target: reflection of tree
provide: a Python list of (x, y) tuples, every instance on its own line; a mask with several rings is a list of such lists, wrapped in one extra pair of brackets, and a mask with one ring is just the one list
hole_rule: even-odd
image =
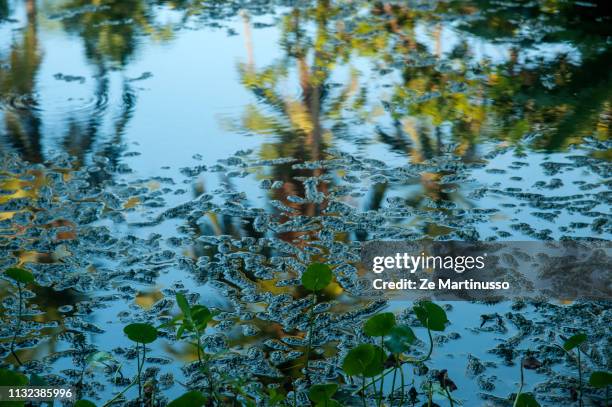
[(121, 68), (127, 65), (137, 49), (141, 35), (147, 35), (162, 39), (169, 39), (172, 34), (171, 26), (156, 24), (155, 19), (154, 4), (140, 0), (106, 0), (101, 2), (88, 0), (72, 0), (61, 6), (62, 10), (69, 12), (73, 10), (81, 10), (87, 6), (96, 6), (92, 11), (77, 13), (73, 16), (68, 16), (62, 20), (67, 31), (77, 33), (83, 39), (87, 58), (95, 62), (109, 64)]
[[(359, 83), (359, 73), (355, 70), (350, 71), (350, 80), (338, 90), (332, 88), (330, 81), (334, 65), (346, 56), (344, 32), (333, 29), (342, 21), (341, 8), (327, 1), (319, 1), (311, 7), (295, 7), (283, 17), (281, 45), (286, 56), (275, 64), (261, 69), (255, 68), (255, 60), (240, 66), (240, 72), (243, 84), (254, 93), (265, 110), (253, 105), (249, 106), (242, 119), (240, 130), (260, 134), (277, 136), (276, 142), (263, 144), (261, 155), (267, 159), (291, 156), (314, 161), (325, 158), (324, 153), (334, 132), (326, 127), (326, 122), (339, 119), (349, 105), (358, 109), (364, 89)], [(303, 184), (296, 182), (296, 177), (309, 177), (322, 175), (322, 170), (293, 170), (291, 164), (275, 166), (273, 178), (284, 181), (283, 187), (276, 198), (293, 207), (299, 208), (301, 214), (313, 216), (319, 213), (320, 205), (315, 203), (296, 204), (287, 201), (287, 197), (293, 195), (304, 196)], [(286, 86), (294, 72), (297, 77), (298, 87), (294, 95), (287, 91)], [(306, 28), (312, 25), (315, 32), (311, 35)], [(247, 50), (250, 56), (253, 51)]]
[[(609, 122), (612, 96), (610, 84), (612, 79), (609, 68), (611, 61), (611, 50), (606, 40), (612, 33), (610, 22), (612, 14), (607, 2), (599, 2), (589, 5), (578, 2), (519, 2), (512, 4), (497, 5), (488, 0), (476, 1), (480, 14), (478, 18), (468, 20), (460, 26), (465, 31), (487, 40), (509, 45), (511, 54), (508, 62), (492, 68), (489, 73), (490, 80), (486, 96), (494, 102), (488, 111), (502, 126), (496, 137), (517, 142), (528, 133), (536, 132), (535, 147), (554, 150), (578, 143), (585, 137), (594, 136), (604, 139), (610, 137)], [(574, 55), (560, 54), (551, 60), (530, 56), (548, 48), (554, 49), (560, 44), (569, 44), (574, 51), (569, 52)]]
[(9, 7), (8, 0), (0, 0), (0, 23), (4, 20), (8, 18), (10, 11)]
[[(371, 14), (361, 15), (364, 4), (356, 4), (351, 8), (335, 7), (331, 2), (319, 1), (309, 7), (294, 8), (282, 18), (281, 45), (286, 55), (273, 65), (257, 69), (254, 61), (239, 66), (243, 84), (252, 91), (260, 102), (258, 106), (250, 105), (243, 116), (239, 130), (275, 137), (274, 142), (265, 143), (261, 150), (262, 158), (268, 159), (291, 156), (306, 160), (324, 159), (326, 149), (342, 138), (350, 140), (353, 136), (351, 125), (364, 125), (364, 118), (371, 120), (380, 101), (371, 102), (373, 90), (354, 67), (349, 69), (348, 81), (338, 86), (330, 79), (338, 77), (339, 65), (345, 64), (355, 55), (367, 58), (376, 69), (385, 70), (380, 61), (392, 63), (395, 55), (413, 52), (424, 54), (427, 49), (416, 41), (413, 31), (416, 19), (422, 14), (405, 7), (377, 4), (368, 9)], [(454, 95), (450, 81), (464, 79), (461, 75), (438, 75), (432, 65), (424, 69), (420, 67), (406, 68), (404, 72), (405, 84), (396, 86), (398, 90), (392, 104), (399, 105), (398, 109), (388, 109), (394, 126), (393, 133), (379, 127), (378, 134), (381, 140), (399, 153), (408, 155), (414, 163), (419, 163), (442, 155), (445, 146), (440, 135), (440, 128), (451, 112), (461, 121), (465, 112), (471, 109), (467, 96), (455, 97), (456, 102), (449, 105), (445, 94), (420, 111), (402, 111), (401, 102), (408, 99), (410, 92), (426, 93), (448, 88), (448, 95)], [(321, 175), (321, 170), (295, 170), (288, 164), (275, 167), (273, 178), (285, 181), (283, 189), (274, 193), (276, 198), (298, 210), (300, 215), (317, 215), (314, 204), (296, 204), (287, 199), (291, 195), (305, 196), (304, 186), (295, 179)], [(420, 181), (424, 194), (433, 200), (450, 199), (449, 195), (442, 192), (436, 180), (445, 174), (425, 174)], [(389, 184), (375, 185), (366, 209), (377, 209), (383, 204)], [(299, 83), (299, 97), (287, 91), (287, 83)], [(462, 148), (463, 154), (472, 153), (474, 144), (468, 137), (467, 145)], [(419, 196), (411, 199), (416, 206), (423, 197)], [(416, 123), (412, 116), (419, 118)]]
[(12, 142), (28, 161), (41, 161), (40, 142), (40, 135), (41, 122), (37, 108), (38, 102), (35, 95), (35, 78), (41, 62), (41, 52), (39, 48), (36, 8), (36, 0), (27, 0), (26, 5), (27, 23), (20, 40), (12, 44), (10, 51), (5, 60), (0, 56), (0, 63), (5, 63), (9, 65), (8, 70), (0, 70), (0, 96), (11, 108), (5, 110), (4, 114), (5, 128)]

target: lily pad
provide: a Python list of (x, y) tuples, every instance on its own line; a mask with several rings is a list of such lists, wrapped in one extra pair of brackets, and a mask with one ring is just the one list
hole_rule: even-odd
[(596, 371), (591, 374), (589, 380), (589, 384), (596, 388), (605, 388), (612, 385), (612, 373), (607, 372), (603, 371)]
[(392, 328), (388, 335), (388, 339), (385, 341), (385, 345), (390, 352), (395, 353), (400, 353), (405, 352), (409, 350), (410, 346), (417, 339), (413, 331), (409, 326), (405, 325), (399, 325)]
[(364, 377), (372, 377), (376, 376), (381, 373), (384, 369), (384, 364), (387, 358), (387, 356), (385, 352), (382, 348), (378, 346), (373, 345), (373, 355), (372, 359), (365, 367), (363, 373)]
[(413, 307), (416, 315), (420, 322), (426, 327), (433, 331), (444, 331), (447, 322), (449, 322), (445, 311), (439, 306), (429, 301), (423, 301)]
[(20, 268), (10, 268), (5, 271), (6, 275), (12, 279), (20, 283), (26, 284), (34, 282), (34, 277), (32, 273), (24, 269)]
[(123, 330), (129, 339), (135, 342), (146, 344), (154, 341), (157, 339), (158, 333), (157, 329), (150, 325), (145, 323), (134, 323), (126, 326)]
[(391, 330), (395, 325), (395, 314), (387, 312), (379, 314), (373, 316), (367, 320), (364, 326), (364, 331), (366, 335), (373, 337), (385, 336), (389, 334)]
[(538, 403), (532, 395), (528, 393), (521, 393), (518, 397), (514, 406), (517, 407), (540, 407), (539, 403)]
[(186, 393), (171, 402), (166, 406), (171, 407), (199, 407), (203, 406), (206, 402), (206, 398), (201, 392), (197, 391), (191, 391)]
[(78, 400), (74, 405), (74, 407), (96, 407), (96, 405), (92, 402), (88, 400), (82, 399), (83, 400)]
[(312, 263), (303, 274), (301, 278), (301, 283), (307, 290), (315, 292), (324, 289), (332, 280), (333, 275), (331, 270), (329, 266), (325, 264), (319, 263)]
[(342, 368), (349, 376), (354, 376), (363, 374), (367, 366), (369, 365), (373, 358), (375, 353), (374, 346), (370, 344), (361, 344), (350, 350), (343, 360)]
[(20, 373), (5, 369), (0, 369), (0, 386), (24, 386), (28, 384), (28, 378), (24, 375)]
[(42, 377), (36, 374), (32, 373), (30, 376), (29, 383), (32, 386), (47, 386), (49, 385), (47, 381)]
[(329, 401), (336, 392), (338, 388), (337, 384), (330, 383), (328, 384), (317, 384), (310, 387), (308, 395), (311, 400), (317, 403)]

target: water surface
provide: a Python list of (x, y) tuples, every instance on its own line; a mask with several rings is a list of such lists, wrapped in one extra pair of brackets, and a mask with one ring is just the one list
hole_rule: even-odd
[[(287, 391), (303, 389), (299, 363), (305, 340), (304, 310), (308, 303), (297, 279), (311, 260), (334, 264), (337, 283), (325, 294), (331, 308), (321, 310), (314, 365), (317, 380), (344, 381), (336, 359), (364, 337), (357, 326), (368, 315), (386, 307), (416, 325), (406, 302), (359, 296), (359, 242), (377, 239), (535, 240), (566, 239), (610, 239), (610, 126), (612, 111), (610, 12), (604, 2), (475, 2), (103, 1), (0, 1), (0, 61), (1, 235), (4, 267), (18, 264), (34, 271), (41, 287), (32, 290), (27, 327), (18, 350), (26, 371), (46, 375), (56, 383), (76, 383), (84, 370), (83, 394), (102, 403), (123, 387), (111, 384), (112, 372), (86, 365), (85, 358), (96, 350), (112, 353), (128, 378), (136, 366), (121, 328), (134, 320), (158, 322), (178, 312), (172, 301), (177, 290), (194, 295), (192, 299), (222, 311), (206, 338), (211, 352), (227, 351), (218, 369), (242, 373), (253, 382), (277, 384)], [(450, 330), (439, 337), (432, 368), (446, 368), (459, 387), (454, 394), (467, 405), (503, 405), (518, 385), (518, 357), (531, 348), (550, 359), (543, 371), (529, 372), (528, 387), (546, 405), (571, 405), (572, 365), (559, 354), (550, 353), (549, 342), (589, 326), (589, 369), (610, 369), (609, 304), (496, 304), (449, 303)], [(150, 376), (157, 378), (162, 396), (172, 399), (183, 392), (182, 382), (196, 386), (203, 380), (185, 365), (196, 355), (169, 332), (153, 346)], [(10, 321), (15, 321), (15, 303), (7, 281), (3, 289), (2, 363), (16, 364), (8, 349)], [(483, 314), (500, 314), (504, 326), (481, 325)], [(474, 357), (482, 360), (487, 369), (474, 371)], [(596, 405), (599, 395), (592, 391), (586, 395)], [(419, 385), (425, 377), (407, 372)]]

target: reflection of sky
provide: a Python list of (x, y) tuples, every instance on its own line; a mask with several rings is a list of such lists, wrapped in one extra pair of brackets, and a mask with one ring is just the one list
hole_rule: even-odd
[[(571, 44), (564, 42), (537, 44), (527, 48), (512, 42), (501, 40), (495, 43), (468, 33), (464, 31), (459, 32), (458, 26), (460, 22), (450, 22), (439, 24), (433, 24), (425, 22), (417, 22), (415, 26), (415, 36), (418, 42), (426, 46), (429, 52), (434, 56), (439, 52), (443, 55), (448, 55), (463, 42), (466, 42), (474, 60), (479, 61), (486, 59), (495, 64), (502, 64), (508, 62), (512, 49), (517, 47), (521, 48), (517, 63), (529, 66), (529, 61), (536, 59), (546, 61), (552, 61), (561, 55), (567, 55), (572, 63), (579, 64), (581, 59), (580, 52)], [(524, 36), (529, 36), (528, 28), (523, 28)], [(439, 34), (439, 41), (434, 37)]]
[[(131, 83), (136, 96), (136, 109), (122, 140), (143, 156), (127, 160), (129, 164), (143, 175), (152, 175), (163, 165), (178, 167), (185, 165), (195, 153), (202, 154), (207, 163), (230, 155), (238, 149), (256, 148), (264, 142), (271, 142), (270, 137), (250, 136), (225, 130), (221, 124), (223, 118), (240, 118), (247, 104), (256, 103), (253, 95), (240, 83), (237, 64), (247, 60), (243, 22), (238, 16), (229, 26), (240, 35), (228, 36), (225, 29), (183, 29), (175, 32), (174, 38), (167, 44), (140, 37), (137, 51), (125, 72), (110, 72), (108, 101), (96, 96), (96, 69), (85, 60), (82, 42), (77, 36), (66, 34), (55, 20), (46, 20), (38, 29), (44, 57), (38, 76), (37, 94), (39, 98), (42, 121), (43, 146), (46, 150), (59, 149), (70, 119), (81, 125), (80, 130), (96, 111), (94, 103), (108, 104), (99, 133), (106, 137), (96, 139), (97, 146), (112, 139), (114, 123), (120, 113), (122, 82), (125, 78), (135, 78), (149, 71), (154, 77)], [(509, 55), (509, 45), (491, 43), (463, 33), (459, 34), (451, 23), (443, 23), (440, 32), (440, 48), (443, 55), (448, 53), (466, 38), (477, 59), (488, 57), (494, 62), (503, 62)], [(330, 81), (346, 84), (351, 66), (360, 70), (360, 83), (366, 82), (376, 96), (370, 99), (376, 104), (380, 98), (385, 99), (385, 90), (379, 85), (400, 80), (397, 76), (382, 77), (373, 71), (372, 60), (354, 57), (347, 66), (336, 66)], [(275, 28), (251, 29), (256, 67), (262, 68), (282, 56), (278, 46), (278, 32)], [(381, 143), (357, 143), (336, 138), (336, 146), (348, 152), (364, 154), (383, 159), (391, 164), (402, 165), (406, 159), (401, 154), (390, 153), (388, 146)], [(421, 22), (416, 25), (416, 38), (435, 53), (437, 45), (433, 33), (437, 26)], [(543, 48), (522, 52), (524, 59), (536, 54), (545, 58), (572, 50), (563, 44), (550, 44)], [(295, 71), (291, 70), (288, 82), (283, 84), (283, 94), (299, 97)], [(365, 125), (360, 128), (351, 127), (352, 136), (374, 140), (373, 127)], [(161, 22), (176, 22), (177, 13), (161, 8), (155, 19)], [(53, 78), (56, 73), (86, 77), (86, 83), (60, 81)], [(20, 7), (15, 14), (22, 23), (0, 25), (0, 34), (23, 24), (25, 11)], [(18, 31), (12, 35), (0, 35), (2, 49), (7, 51), (11, 37), (19, 37)], [(372, 119), (386, 125), (387, 117)]]
[[(60, 150), (70, 121), (77, 123), (76, 137), (82, 136), (88, 122), (97, 111), (96, 104), (106, 106), (107, 111), (103, 112), (99, 133), (91, 150), (98, 151), (113, 138), (114, 126), (121, 112), (123, 84), (128, 82), (136, 99), (134, 113), (120, 140), (127, 145), (127, 150), (142, 154), (121, 159), (135, 170), (138, 177), (160, 175), (184, 179), (178, 172), (179, 168), (200, 163), (191, 158), (195, 153), (203, 156), (201, 163), (211, 165), (218, 159), (226, 158), (238, 150), (254, 149), (256, 155), (263, 143), (277, 142), (276, 135), (249, 135), (229, 129), (223, 122), (240, 120), (247, 105), (254, 104), (265, 113), (270, 113), (272, 108), (257, 102), (253, 94), (240, 83), (238, 64), (247, 62), (245, 28), (242, 18), (236, 17), (228, 25), (239, 35), (229, 36), (226, 29), (195, 26), (178, 30), (169, 42), (160, 42), (147, 37), (137, 37), (137, 49), (125, 71), (109, 72), (108, 98), (96, 96), (96, 67), (86, 62), (82, 40), (77, 35), (64, 33), (58, 20), (40, 20), (39, 38), (43, 59), (38, 75), (36, 94), (39, 99), (42, 122), (43, 148), (47, 150)], [(370, 116), (360, 125), (348, 124), (350, 134), (343, 138), (341, 132), (334, 135), (333, 146), (342, 151), (380, 159), (392, 166), (403, 166), (411, 160), (402, 152), (392, 152), (388, 145), (376, 141), (375, 125), (390, 129), (388, 114), (378, 117)], [(509, 45), (492, 43), (457, 31), (453, 23), (443, 23), (440, 27), (438, 45), (434, 35), (437, 25), (419, 22), (416, 27), (416, 38), (434, 53), (439, 45), (442, 54), (448, 54), (463, 39), (467, 40), (477, 59), (486, 57), (497, 63), (504, 62), (509, 55)], [(358, 82), (370, 90), (368, 111), (372, 111), (383, 100), (387, 100), (391, 89), (382, 86), (402, 82), (398, 72), (382, 76), (377, 71), (371, 58), (353, 56), (348, 64), (335, 65), (329, 82), (344, 86), (349, 82), (352, 68), (359, 71)], [(284, 54), (278, 47), (279, 35), (277, 28), (251, 28), (255, 67), (261, 69), (278, 61)], [(512, 171), (512, 175), (523, 177), (524, 181), (509, 181), (510, 174), (497, 175), (478, 170), (472, 175), (484, 184), (498, 182), (531, 190), (532, 180), (548, 179), (538, 164), (544, 154), (530, 153), (531, 166)], [(21, 22), (0, 24), (0, 50), (7, 52), (13, 39), (19, 41), (21, 32), (10, 32), (25, 23), (25, 12), (20, 2), (14, 16)], [(245, 179), (233, 178), (231, 182), (237, 190), (246, 191), (252, 205), (266, 207), (267, 193), (259, 189), (254, 176)], [(301, 91), (295, 66), (289, 66), (288, 76), (279, 87), (280, 95), (299, 100)], [(561, 44), (552, 44), (543, 49), (522, 50), (522, 56), (537, 55), (546, 58), (571, 50)], [(576, 170), (563, 175), (568, 180), (559, 194), (574, 194), (579, 190), (570, 181), (584, 176)], [(517, 214), (516, 210), (504, 209), (505, 213), (495, 216), (494, 223), (501, 228), (507, 228)], [(394, 186), (388, 193), (405, 197), (418, 192), (420, 185)], [(202, 174), (201, 179), (207, 191), (215, 190), (221, 179), (218, 174)], [(482, 207), (497, 207), (510, 197), (486, 197), (476, 204)], [(505, 168), (515, 159), (509, 154), (497, 157), (487, 168)], [(163, 9), (155, 16), (158, 22), (176, 22), (177, 13)], [(85, 83), (58, 80), (53, 77), (58, 73), (85, 77)], [(533, 227), (558, 229), (545, 220), (530, 216)], [(556, 220), (563, 225), (576, 220), (578, 216), (564, 211)], [(192, 196), (190, 191), (188, 195), (168, 197), (168, 204), (177, 204)], [(141, 81), (129, 82), (129, 78), (136, 78), (149, 71), (154, 76)], [(450, 126), (442, 126), (445, 142), (451, 141)], [(334, 118), (323, 122), (324, 129), (332, 128)], [(465, 184), (461, 189), (466, 195), (474, 186)], [(251, 23), (262, 21), (269, 22), (269, 18), (253, 17)], [(481, 143), (478, 147), (482, 153), (491, 147)], [(528, 217), (527, 209), (522, 209), (521, 217)], [(464, 205), (469, 206), (471, 202), (463, 197)], [(163, 166), (171, 166), (170, 170), (159, 170)], [(547, 195), (556, 193), (546, 190)]]
[[(123, 81), (151, 71), (152, 78), (130, 83), (136, 97), (136, 109), (121, 140), (129, 151), (137, 151), (143, 155), (123, 158), (136, 172), (135, 177), (160, 175), (175, 177), (178, 186), (189, 191), (183, 195), (165, 195), (169, 207), (192, 199), (192, 183), (180, 184), (184, 177), (178, 175), (178, 168), (202, 163), (210, 165), (240, 149), (258, 149), (265, 142), (276, 142), (275, 135), (247, 135), (226, 130), (222, 124), (224, 118), (238, 120), (248, 104), (256, 104), (253, 94), (240, 83), (237, 64), (247, 60), (244, 27), (239, 17), (229, 25), (240, 35), (228, 36), (225, 29), (178, 30), (170, 43), (160, 43), (141, 36), (138, 49), (125, 72), (109, 72), (109, 93), (107, 102), (96, 97), (96, 68), (86, 62), (81, 38), (62, 32), (56, 21), (39, 25), (39, 38), (44, 59), (38, 74), (38, 88), (42, 122), (43, 148), (60, 150), (69, 120), (74, 120), (83, 129), (96, 111), (95, 103), (102, 103), (109, 107), (102, 120), (100, 134), (91, 150), (97, 151), (112, 138), (114, 124), (121, 111)], [(529, 214), (536, 210), (530, 207), (502, 208), (501, 203), (522, 203), (508, 196), (488, 195), (478, 201), (469, 200), (468, 193), (481, 186), (500, 183), (500, 189), (517, 186), (528, 192), (564, 196), (582, 193), (573, 181), (596, 181), (597, 177), (580, 169), (567, 170), (555, 176), (563, 179), (565, 186), (558, 190), (539, 190), (531, 186), (536, 182), (550, 179), (539, 164), (547, 158), (545, 154), (529, 153), (529, 158), (516, 158), (511, 152), (497, 156), (484, 168), (471, 171), (471, 176), (479, 182), (460, 185), (458, 194), (461, 207), (499, 208), (500, 212), (491, 216), (489, 222), (477, 226), (482, 238), (494, 235), (493, 226), (505, 231), (520, 218), (538, 230), (547, 228), (553, 230), (552, 237), (561, 237), (559, 226), (580, 221), (593, 222), (575, 212), (563, 210), (553, 223)], [(465, 346), (485, 359), (492, 359), (484, 351), (493, 334), (480, 336), (466, 332), (466, 327), (478, 325), (479, 313), (484, 309), (461, 302), (451, 314), (452, 329), (460, 332), (465, 340), (450, 344), (435, 355), (444, 359), (454, 372), (463, 372)], [(335, 147), (343, 151), (383, 160), (390, 166), (403, 166), (411, 160), (405, 154), (392, 152), (387, 145), (375, 141), (372, 123), (361, 126), (351, 126), (350, 137), (334, 139)], [(496, 63), (505, 62), (509, 55), (509, 45), (495, 44), (456, 32), (452, 25), (443, 25), (440, 35), (440, 44), (443, 55), (448, 53), (466, 37), (477, 60), (486, 57)], [(125, 345), (125, 338), (118, 331), (118, 322), (115, 318), (132, 300), (120, 300), (91, 319), (108, 331), (91, 339), (106, 350)], [(255, 63), (258, 68), (266, 67), (282, 56), (278, 46), (278, 31), (274, 28), (252, 29)], [(394, 74), (382, 77), (374, 71), (371, 60), (355, 57), (349, 63), (361, 72), (360, 82), (375, 90), (369, 102), (376, 106), (385, 92), (384, 83), (400, 83), (399, 75)], [(191, 292), (198, 292), (210, 306), (221, 299), (210, 293), (210, 288), (196, 284), (179, 269), (160, 275), (156, 282), (160, 287), (170, 287), (175, 281), (187, 282)], [(235, 190), (245, 192), (252, 206), (267, 207), (268, 192), (258, 189), (255, 175), (245, 178), (231, 178)], [(154, 228), (131, 227), (126, 224), (113, 226), (119, 231), (144, 237), (153, 232), (173, 237), (183, 220), (170, 220)], [(0, 24), (0, 53), (6, 53), (13, 39), (19, 40), (21, 32), (12, 30), (23, 25), (25, 13), (20, 3), (16, 16), (21, 22)], [(522, 57), (540, 56), (551, 59), (560, 53), (574, 51), (564, 44), (554, 44), (539, 49), (523, 50)], [(392, 185), (386, 196), (406, 198), (421, 195), (422, 185), (418, 182), (412, 185)], [(433, 27), (418, 23), (416, 37), (434, 53), (436, 44), (432, 37)], [(282, 94), (298, 98), (300, 90), (295, 81), (296, 73), (293, 67), (281, 89)], [(336, 66), (330, 81), (346, 85), (349, 76), (349, 66)], [(200, 175), (208, 193), (218, 187), (221, 177), (214, 172)], [(514, 161), (529, 161), (530, 165), (504, 174), (487, 173), (486, 168), (506, 169)], [(86, 77), (85, 83), (60, 81), (53, 77), (58, 73)], [(471, 380), (458, 391), (466, 398), (479, 391)], [(509, 394), (515, 386), (500, 379), (496, 393)], [(165, 12), (157, 15), (158, 21), (175, 21), (175, 13)], [(517, 371), (503, 366), (496, 373), (513, 378)], [(594, 232), (587, 228), (568, 233), (573, 235), (593, 236)], [(564, 153), (547, 156), (549, 161), (566, 161)], [(363, 190), (372, 193), (372, 186), (367, 179), (362, 181)], [(356, 198), (351, 204), (364, 210), (362, 200)], [(408, 304), (395, 303), (390, 310), (404, 309)], [(610, 211), (602, 204), (593, 209), (605, 213)], [(354, 143), (354, 137), (368, 139), (369, 143)], [(129, 218), (138, 218), (143, 208), (138, 208)], [(388, 126), (387, 117), (372, 119)], [(204, 157), (200, 163), (191, 158), (196, 153)], [(492, 146), (483, 143), (477, 147), (485, 151)], [(510, 176), (523, 177), (523, 181), (510, 181)], [(409, 227), (414, 219), (400, 219)], [(449, 125), (443, 135), (450, 140)], [(167, 165), (172, 167), (168, 172), (159, 168)], [(323, 124), (330, 129), (331, 121)], [(444, 356), (451, 353), (460, 357)]]
[[(130, 165), (142, 174), (153, 175), (162, 165), (182, 166), (196, 151), (208, 159), (230, 156), (238, 148), (255, 148), (260, 140), (233, 134), (225, 134), (218, 124), (217, 114), (239, 114), (243, 105), (252, 97), (239, 81), (236, 63), (245, 56), (244, 41), (241, 36), (228, 37), (224, 30), (181, 31), (170, 44), (143, 42), (136, 59), (122, 75), (126, 78), (136, 78), (144, 72), (151, 72), (154, 76), (143, 81), (132, 82), (132, 86), (136, 89), (137, 109), (129, 124), (124, 140), (128, 144), (139, 143), (130, 149), (143, 153), (141, 159), (130, 160)], [(94, 92), (95, 79), (91, 76), (96, 72), (84, 63), (81, 45), (68, 35), (55, 34), (42, 39), (44, 49), (54, 50), (45, 54), (45, 61), (40, 73), (41, 83), (44, 88), (42, 110), (53, 111), (61, 99), (82, 97), (88, 99)], [(112, 73), (110, 107), (120, 105), (122, 74)], [(58, 72), (88, 77), (85, 85), (53, 80), (53, 75)], [(253, 31), (255, 42), (263, 44), (276, 41), (274, 30)], [(260, 47), (255, 50), (257, 58), (267, 59), (277, 50), (273, 47)], [(45, 134), (61, 135), (61, 123), (54, 130)], [(236, 29), (240, 30), (242, 25), (236, 24)]]

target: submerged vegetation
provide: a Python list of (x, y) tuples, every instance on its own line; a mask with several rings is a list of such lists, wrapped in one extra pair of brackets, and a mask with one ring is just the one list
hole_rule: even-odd
[(427, 406), (598, 406), (610, 406), (612, 309), (609, 301), (525, 299), (498, 302), (421, 300), (414, 302), (368, 289), (360, 254), (362, 242), (373, 240), (495, 241), (609, 240), (612, 235), (610, 180), (612, 100), (610, 11), (604, 2), (548, 1), (314, 1), (0, 0), (0, 385), (40, 385), (71, 388), (76, 406)]
[[(446, 398), (449, 406), (462, 405), (462, 401), (454, 398), (451, 393), (458, 387), (450, 378), (447, 369), (436, 370), (427, 367), (435, 348), (432, 332), (443, 332), (450, 322), (444, 309), (431, 301), (420, 301), (414, 305), (412, 311), (421, 326), (426, 329), (428, 339), (425, 354), (417, 357), (411, 355), (420, 342), (410, 325), (397, 323), (395, 314), (388, 312), (377, 313), (365, 320), (361, 329), (366, 342), (360, 343), (348, 350), (341, 361), (341, 367), (346, 379), (339, 383), (314, 383), (309, 374), (309, 360), (313, 345), (314, 308), (317, 304), (316, 294), (328, 288), (333, 278), (333, 272), (327, 264), (313, 263), (305, 270), (301, 278), (302, 286), (313, 294), (307, 320), (307, 345), (304, 352), (305, 363), (302, 372), (305, 383), (303, 388), (312, 404), (319, 407), (330, 407), (356, 404), (355, 396), (359, 397), (362, 405), (391, 406), (415, 405), (420, 400), (424, 400), (423, 406), (439, 406), (434, 400), (434, 394)], [(297, 401), (298, 388), (294, 387), (286, 395), (279, 387), (255, 388), (255, 392), (246, 390), (238, 380), (212, 367), (211, 362), (224, 354), (208, 355), (202, 343), (202, 337), (215, 314), (203, 305), (190, 305), (184, 294), (177, 293), (175, 302), (181, 312), (158, 329), (177, 328), (174, 338), (178, 341), (186, 336), (198, 354), (195, 366), (204, 378), (205, 384), (196, 385), (174, 400), (169, 402), (168, 406), (255, 405), (262, 403), (269, 406), (303, 406), (303, 400)], [(100, 405), (109, 406), (121, 401), (132, 386), (137, 385), (139, 393), (134, 401), (137, 405), (154, 406), (166, 398), (159, 391), (157, 380), (150, 377), (145, 383), (143, 369), (147, 360), (147, 345), (158, 339), (161, 331), (147, 323), (132, 323), (124, 327), (123, 332), (136, 346), (137, 369), (134, 378), (111, 399)], [(525, 385), (524, 369), (539, 369), (544, 365), (529, 352), (520, 362), (520, 386), (512, 404), (513, 407), (540, 407), (533, 394), (522, 392)], [(35, 374), (28, 378), (14, 368), (23, 364), (15, 353), (17, 365), (12, 369), (0, 369), (0, 386), (49, 385), (44, 379)], [(582, 363), (580, 357), (580, 347), (587, 339), (587, 334), (579, 333), (567, 339), (560, 348), (570, 356), (572, 350), (576, 348), (579, 383), (576, 395), (579, 405), (583, 405)], [(18, 322), (22, 317), (22, 295), (21, 284), (31, 284), (35, 280), (30, 272), (19, 268), (9, 268), (3, 274), (17, 283), (19, 304)], [(592, 371), (588, 384), (595, 389), (605, 389), (605, 406), (608, 402), (612, 373), (603, 371)], [(113, 358), (106, 352), (92, 350), (87, 357), (89, 365), (95, 362), (101, 363), (111, 370), (115, 369), (112, 364), (105, 364)], [(75, 406), (85, 407), (96, 404), (84, 399), (75, 401)], [(415, 372), (414, 377), (406, 377), (410, 371)], [(392, 375), (390, 391), (387, 381)], [(401, 380), (396, 387), (398, 371)], [(14, 337), (10, 349), (14, 353)], [(19, 323), (15, 336), (20, 332)]]

